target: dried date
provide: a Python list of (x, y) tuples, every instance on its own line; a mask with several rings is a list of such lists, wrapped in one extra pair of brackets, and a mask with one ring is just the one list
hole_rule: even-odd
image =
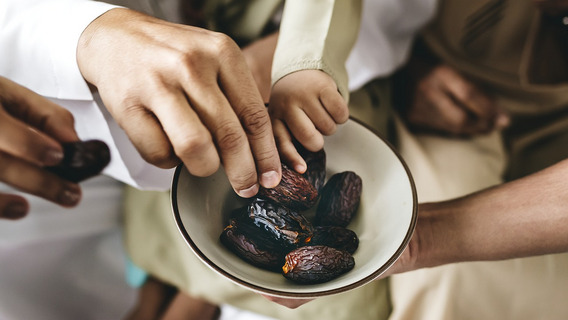
[(335, 248), (341, 250), (346, 251), (352, 254), (355, 252), (359, 244), (359, 240), (357, 234), (353, 231), (349, 229), (343, 227), (335, 226), (315, 226), (313, 236), (307, 245), (323, 245)]
[(359, 206), (362, 190), (362, 180), (357, 174), (351, 171), (346, 171), (332, 175), (323, 188), (320, 196), (320, 200), (316, 212), (314, 225), (330, 225), (346, 227), (355, 215)]
[(255, 236), (256, 233), (246, 232), (246, 223), (239, 223), (237, 219), (233, 219), (229, 225), (225, 227), (220, 237), (221, 243), (243, 260), (253, 265), (267, 270), (278, 271), (284, 262), (286, 252), (271, 240), (263, 241), (262, 236)]
[(254, 198), (248, 206), (247, 211), (248, 218), (252, 220), (255, 225), (271, 235), (275, 240), (280, 241), (290, 247), (296, 247), (304, 244), (312, 237), (313, 231), (313, 226), (303, 215), (291, 209), (264, 199)]
[(312, 207), (316, 204), (318, 197), (318, 193), (315, 187), (303, 176), (290, 168), (284, 164), (282, 164), (282, 178), (280, 184), (273, 188), (260, 188), (257, 196), (268, 199), (276, 203), (294, 210), (301, 211), (306, 210)]
[(348, 252), (325, 246), (307, 246), (296, 249), (287, 254), (285, 258), (285, 264), (282, 268), (282, 273), (286, 278), (298, 283), (307, 284), (321, 283), (329, 281), (353, 269), (355, 264), (353, 257)]
[(74, 182), (80, 182), (97, 175), (101, 173), (104, 168), (110, 163), (110, 151), (105, 142), (98, 140), (87, 140), (68, 143), (63, 143), (64, 158), (58, 165), (49, 167), (46, 169), (65, 179)]

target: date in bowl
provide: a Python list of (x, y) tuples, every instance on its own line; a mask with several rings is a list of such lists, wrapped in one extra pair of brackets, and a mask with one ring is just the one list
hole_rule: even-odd
[[(359, 246), (353, 255), (355, 267), (346, 273), (327, 282), (315, 284), (299, 284), (286, 279), (282, 274), (261, 269), (242, 260), (224, 246), (219, 239), (232, 211), (245, 205), (246, 201), (235, 194), (222, 168), (212, 176), (204, 178), (192, 176), (182, 164), (175, 171), (172, 185), (171, 198), (174, 217), (179, 230), (191, 250), (208, 266), (222, 276), (237, 284), (256, 292), (271, 296), (293, 298), (313, 298), (340, 293), (365, 285), (380, 276), (395, 262), (405, 249), (413, 233), (417, 218), (417, 199), (415, 186), (411, 175), (404, 161), (391, 145), (358, 120), (351, 119), (346, 123), (340, 126), (334, 135), (325, 138), (325, 151), (327, 156), (326, 175), (327, 179), (337, 172), (354, 171), (362, 178), (363, 186), (359, 208), (354, 218), (347, 227), (355, 232), (359, 239)], [(309, 217), (309, 211), (304, 214)]]

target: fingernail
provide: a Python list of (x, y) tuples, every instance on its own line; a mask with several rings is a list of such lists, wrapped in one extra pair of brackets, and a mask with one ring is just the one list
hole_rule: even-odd
[(60, 204), (68, 206), (73, 206), (77, 204), (81, 198), (81, 193), (80, 189), (78, 185), (71, 185), (61, 193), (58, 200)]
[(248, 198), (252, 197), (258, 193), (259, 188), (258, 184), (254, 184), (254, 185), (246, 189), (244, 189), (237, 191), (237, 194), (244, 198)]
[(299, 173), (302, 173), (303, 174), (307, 169), (306, 165), (304, 164), (298, 164), (294, 166), (295, 171)]
[(260, 181), (261, 185), (265, 187), (266, 188), (271, 188), (275, 187), (279, 184), (280, 180), (279, 174), (275, 171), (267, 171), (269, 172), (262, 173), (261, 176)]
[(64, 156), (63, 152), (61, 150), (53, 149), (48, 149), (44, 156), (44, 157), (43, 161), (45, 165), (56, 165), (58, 164), (63, 160)]
[(27, 205), (26, 205), (22, 203), (12, 203), (14, 204), (9, 204), (5, 209), (3, 213), (3, 217), (9, 219), (19, 219), (23, 217), (27, 214)]

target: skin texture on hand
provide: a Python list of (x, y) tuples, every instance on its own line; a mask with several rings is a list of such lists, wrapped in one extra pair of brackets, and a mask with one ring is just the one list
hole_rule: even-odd
[[(33, 92), (5, 78), (0, 77), (0, 164), (0, 181), (24, 192), (38, 196), (65, 207), (73, 207), (79, 203), (81, 196), (81, 190), (78, 184), (67, 182), (44, 168), (58, 164), (63, 158), (63, 151), (61, 143), (77, 141), (78, 137), (74, 129), (74, 120), (70, 112)], [(13, 194), (0, 194), (0, 218), (16, 219), (25, 216), (29, 209), (29, 205), (23, 197)]]
[(273, 187), (279, 183), (281, 174), (280, 161), (267, 111), (240, 49), (230, 38), (225, 35), (199, 28), (166, 22), (131, 10), (119, 8), (110, 10), (91, 23), (81, 35), (77, 53), (79, 67), (85, 79), (96, 87), (105, 105), (115, 120), (125, 131), (143, 158), (150, 163), (163, 168), (170, 168), (182, 162), (194, 176), (207, 176), (213, 174), (222, 164), (235, 191), (243, 197), (250, 197), (256, 194), (260, 184), (266, 187)]
[(410, 127), (456, 136), (468, 136), (487, 133), (495, 129), (505, 127), (509, 121), (507, 115), (499, 110), (491, 97), (475, 84), (464, 77), (452, 68), (444, 64), (439, 64), (434, 66), (409, 67), (410, 88), (405, 89), (412, 93), (405, 112), (405, 117)]
[(282, 160), (302, 174), (306, 169), (306, 163), (297, 151), (293, 143), (294, 138), (307, 149), (314, 152), (320, 150), (325, 146), (323, 136), (332, 135), (336, 130), (338, 125), (346, 122), (350, 114), (346, 102), (338, 91), (334, 80), (321, 70), (302, 70), (286, 75), (273, 85), (268, 108), (272, 121), (275, 138)]

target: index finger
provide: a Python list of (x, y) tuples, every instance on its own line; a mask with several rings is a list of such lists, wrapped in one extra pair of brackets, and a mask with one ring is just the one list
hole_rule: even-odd
[(262, 186), (269, 188), (276, 186), (280, 182), (281, 174), (281, 168), (280, 161), (271, 125), (269, 116), (253, 78), (240, 51), (226, 52), (230, 55), (227, 60), (233, 62), (222, 64), (220, 68), (220, 84), (229, 102), (244, 128), (257, 166), (257, 170), (259, 174), (259, 181)]

